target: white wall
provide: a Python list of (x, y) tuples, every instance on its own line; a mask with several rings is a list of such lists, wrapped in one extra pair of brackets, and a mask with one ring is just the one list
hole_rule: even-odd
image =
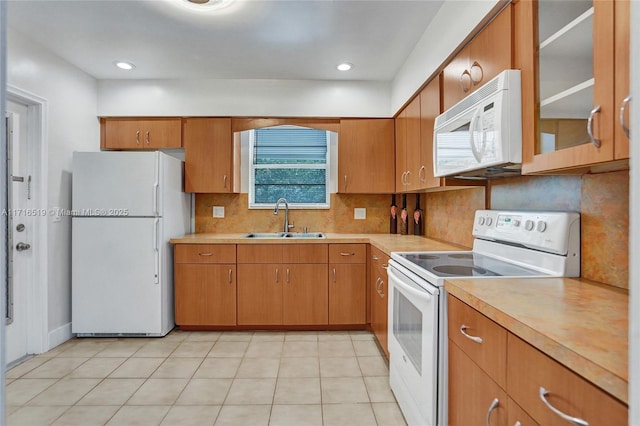
[[(71, 209), (71, 160), (73, 151), (94, 151), (99, 149), (99, 123), (97, 119), (97, 84), (96, 80), (13, 30), (8, 29), (7, 65), (7, 80), (8, 84), (46, 99), (48, 107), (48, 127), (44, 130), (48, 143), (48, 208), (58, 207)], [(53, 223), (50, 217), (46, 217), (48, 232), (48, 331), (51, 332), (69, 326), (71, 319), (71, 219), (64, 216), (61, 222)]]
[(390, 94), (390, 82), (293, 80), (206, 80), (102, 80), (98, 82), (98, 115), (105, 116), (149, 115), (154, 116), (255, 116), (308, 117), (388, 117), (392, 115), (389, 102)]

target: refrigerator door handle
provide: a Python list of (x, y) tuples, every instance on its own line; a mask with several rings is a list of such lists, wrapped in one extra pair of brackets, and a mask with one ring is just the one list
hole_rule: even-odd
[(156, 218), (154, 221), (153, 240), (153, 246), (155, 253), (154, 260), (154, 280), (155, 284), (159, 284), (159, 268), (160, 270), (159, 259), (160, 255), (159, 250), (159, 223), (160, 219)]
[(156, 216), (159, 216), (158, 199), (159, 183), (156, 181), (153, 186), (153, 210)]

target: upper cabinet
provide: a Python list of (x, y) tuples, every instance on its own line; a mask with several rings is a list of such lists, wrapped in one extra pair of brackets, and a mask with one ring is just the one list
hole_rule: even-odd
[(395, 172), (394, 161), (394, 119), (341, 119), (338, 142), (338, 193), (378, 193), (387, 194), (394, 193), (395, 188), (394, 177)]
[(461, 51), (454, 58), (443, 70), (443, 107), (445, 111), (469, 94), (504, 70), (512, 68), (512, 9), (509, 5), (492, 21)]
[(206, 193), (229, 193), (240, 192), (240, 160), (239, 137), (233, 138), (230, 118), (184, 118), (183, 123), (183, 136), (185, 152), (185, 192)]
[(435, 117), (440, 114), (440, 82), (437, 76), (400, 112), (396, 119), (396, 192), (403, 192), (417, 191), (440, 186), (440, 178), (433, 178), (433, 134)]
[(523, 140), (523, 173), (543, 173), (571, 169), (582, 171), (594, 165), (628, 158), (628, 138), (620, 122), (620, 108), (629, 91), (628, 77), (629, 57), (629, 1), (592, 0), (582, 0), (569, 2), (519, 1), (515, 3), (516, 37), (516, 66), (522, 70)]
[(171, 148), (179, 148), (182, 146), (181, 131), (181, 118), (101, 118), (101, 149), (111, 149), (115, 150), (130, 149), (148, 149)]

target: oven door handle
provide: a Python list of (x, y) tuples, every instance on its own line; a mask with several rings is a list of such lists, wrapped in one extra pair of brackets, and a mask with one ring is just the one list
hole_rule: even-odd
[(438, 289), (434, 287), (432, 291), (422, 288), (416, 289), (411, 286), (407, 285), (403, 282), (402, 278), (398, 276), (394, 269), (391, 267), (387, 269), (388, 279), (389, 283), (394, 285), (400, 288), (404, 291), (410, 295), (426, 299), (430, 299), (438, 294)]

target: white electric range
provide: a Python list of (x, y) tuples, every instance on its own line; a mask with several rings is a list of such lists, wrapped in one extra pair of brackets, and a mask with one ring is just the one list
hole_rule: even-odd
[(445, 279), (458, 278), (569, 277), (578, 277), (580, 273), (580, 217), (578, 213), (564, 212), (504, 211), (478, 210), (475, 215), (473, 234), (475, 238), (472, 251), (426, 252), (392, 252), (388, 270), (389, 294), (389, 321), (390, 385), (409, 425), (447, 425), (447, 331), (446, 294), (443, 287)]

